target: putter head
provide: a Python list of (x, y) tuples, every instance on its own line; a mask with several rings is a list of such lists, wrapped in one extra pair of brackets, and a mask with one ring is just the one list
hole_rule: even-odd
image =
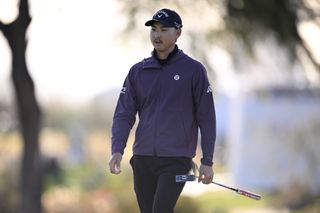
[(194, 175), (176, 175), (176, 182), (181, 182), (194, 181), (196, 180), (196, 176)]

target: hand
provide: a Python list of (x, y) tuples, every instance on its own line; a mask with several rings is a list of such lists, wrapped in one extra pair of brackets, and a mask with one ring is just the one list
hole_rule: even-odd
[(120, 166), (122, 158), (122, 154), (120, 153), (114, 153), (111, 157), (110, 162), (109, 160), (109, 164), (110, 172), (113, 174), (117, 174), (121, 173), (121, 168)]
[(211, 166), (209, 166), (201, 164), (200, 167), (199, 171), (199, 175), (198, 182), (202, 182), (204, 184), (210, 184), (212, 182), (214, 174), (213, 169)]

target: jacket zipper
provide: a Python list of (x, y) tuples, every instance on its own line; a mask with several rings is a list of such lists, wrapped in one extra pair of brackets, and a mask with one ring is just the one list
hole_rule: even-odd
[[(157, 122), (159, 114), (159, 110), (157, 110), (156, 109), (154, 119), (156, 120), (154, 122), (155, 126), (154, 136), (153, 149), (153, 154), (154, 156), (158, 156), (157, 150), (158, 138), (158, 124)], [(161, 76), (164, 70), (163, 67), (161, 67), (157, 77), (158, 77), (157, 82), (155, 85), (155, 90), (156, 90), (155, 94), (157, 94), (156, 98), (155, 99), (155, 103), (159, 106), (159, 94), (161, 88), (160, 87)]]

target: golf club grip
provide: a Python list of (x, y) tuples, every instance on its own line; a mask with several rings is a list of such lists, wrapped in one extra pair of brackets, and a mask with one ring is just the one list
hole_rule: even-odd
[(243, 190), (239, 189), (237, 189), (237, 193), (241, 195), (243, 195), (254, 199), (259, 200), (261, 199), (261, 196), (257, 194)]

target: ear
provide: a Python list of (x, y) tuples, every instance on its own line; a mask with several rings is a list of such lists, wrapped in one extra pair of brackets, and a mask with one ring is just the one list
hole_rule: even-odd
[(180, 28), (178, 29), (177, 30), (177, 38), (180, 37), (181, 33), (182, 33), (182, 29)]

